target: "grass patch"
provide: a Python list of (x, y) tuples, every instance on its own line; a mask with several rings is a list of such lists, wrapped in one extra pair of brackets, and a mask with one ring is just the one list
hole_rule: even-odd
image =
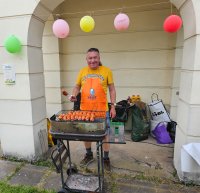
[(13, 186), (5, 182), (0, 181), (0, 193), (56, 193), (55, 191), (41, 190), (38, 189), (34, 187), (19, 185), (17, 186)]
[(55, 169), (55, 167), (52, 161), (50, 160), (41, 160), (43, 159), (36, 161), (32, 161), (31, 163), (32, 165), (41, 166), (47, 167), (53, 169)]

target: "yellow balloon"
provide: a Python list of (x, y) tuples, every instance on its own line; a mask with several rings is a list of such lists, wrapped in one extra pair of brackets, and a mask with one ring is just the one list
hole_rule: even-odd
[(90, 16), (85, 16), (81, 18), (80, 23), (80, 27), (82, 31), (87, 32), (91, 32), (94, 28), (95, 27), (95, 23), (94, 19)]

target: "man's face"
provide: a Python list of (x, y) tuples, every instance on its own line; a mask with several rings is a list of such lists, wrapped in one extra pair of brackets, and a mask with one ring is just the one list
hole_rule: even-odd
[(86, 58), (88, 65), (91, 69), (97, 69), (99, 65), (100, 61), (100, 57), (98, 52), (92, 51), (93, 52), (88, 52)]

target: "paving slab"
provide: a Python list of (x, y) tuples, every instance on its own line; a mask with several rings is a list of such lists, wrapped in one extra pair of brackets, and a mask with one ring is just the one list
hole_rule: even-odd
[(125, 145), (112, 145), (111, 147), (110, 156), (112, 160), (112, 165), (116, 168), (121, 168), (128, 169), (134, 171), (141, 172), (147, 175), (151, 176), (151, 175), (159, 177), (161, 176), (167, 177), (171, 177), (172, 173), (174, 172), (173, 161), (173, 144), (167, 145), (160, 145), (156, 143), (155, 139), (149, 137), (149, 139), (139, 142), (127, 141)]
[(46, 167), (36, 166), (28, 164), (27, 164), (19, 170), (10, 180), (10, 184), (22, 185), (26, 185), (35, 186), (40, 183), (41, 180), (48, 168)]
[(155, 191), (155, 184), (147, 181), (143, 181), (135, 180), (131, 178), (118, 178), (117, 180), (116, 178), (116, 183), (115, 183), (117, 191), (116, 192), (118, 193), (127, 192), (129, 193), (129, 192), (133, 193), (131, 192), (146, 193), (144, 192), (154, 193)]
[[(186, 187), (188, 186), (178, 184), (178, 185), (170, 183), (166, 184), (160, 184), (152, 182), (150, 182), (142, 180), (132, 180), (132, 183), (126, 183), (128, 182), (122, 183), (116, 183), (117, 186), (116, 187), (117, 191), (115, 192), (120, 193), (128, 192), (135, 193), (199, 193), (200, 191), (200, 187), (196, 186), (197, 187)], [(116, 181), (123, 181), (123, 179), (119, 179)]]
[(200, 187), (196, 186), (187, 186), (183, 184), (175, 184), (169, 183), (167, 184), (160, 184), (158, 185), (157, 183), (156, 188), (157, 192), (161, 192), (168, 193), (166, 192), (173, 193), (199, 193), (200, 191)]
[(146, 187), (154, 189), (156, 186), (156, 184), (152, 182), (142, 180), (138, 180), (130, 178), (125, 178), (125, 177), (123, 178), (119, 178), (116, 180), (117, 184), (121, 185), (126, 184), (127, 186), (127, 184), (133, 187), (138, 186)]
[(117, 193), (155, 193), (155, 190), (150, 188), (146, 187), (139, 186), (133, 187), (126, 185), (122, 185), (118, 187)]
[(61, 178), (60, 174), (55, 172), (51, 172), (50, 175), (47, 176), (45, 180), (45, 182), (43, 186), (44, 189), (53, 190), (57, 191), (61, 189), (62, 185)]
[(16, 168), (20, 166), (21, 163), (8, 161), (4, 160), (0, 160), (0, 180), (1, 180), (11, 175), (15, 172)]
[[(112, 167), (112, 171), (118, 173), (123, 174), (121, 173), (128, 174), (143, 173), (149, 176), (154, 175), (152, 176), (171, 178), (175, 170), (173, 164), (173, 156), (174, 144), (161, 145), (156, 143), (155, 139), (150, 137), (146, 140), (139, 142), (133, 142), (130, 137), (130, 133), (126, 133), (125, 138), (126, 136), (126, 144), (110, 144), (110, 151), (109, 155), (111, 162)], [(85, 150), (83, 142), (77, 141), (70, 141), (70, 147), (72, 162), (79, 166), (81, 159), (83, 159), (85, 152)], [(95, 158), (96, 154), (96, 146), (94, 142), (92, 145), (92, 148)], [(96, 161), (89, 165), (89, 168), (96, 168)]]

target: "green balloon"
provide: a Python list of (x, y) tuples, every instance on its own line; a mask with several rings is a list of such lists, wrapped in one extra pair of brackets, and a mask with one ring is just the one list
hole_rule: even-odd
[(20, 51), (21, 49), (21, 43), (18, 38), (13, 35), (12, 35), (8, 37), (5, 41), (4, 45), (7, 51), (11, 53), (16, 53)]

